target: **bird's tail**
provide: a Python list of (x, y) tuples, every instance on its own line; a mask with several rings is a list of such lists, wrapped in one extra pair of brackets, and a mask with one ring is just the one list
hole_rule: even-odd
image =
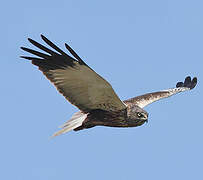
[(58, 128), (62, 128), (62, 129), (53, 134), (52, 137), (54, 137), (68, 132), (75, 129), (76, 128), (77, 128), (82, 125), (82, 124), (87, 117), (87, 114), (85, 114), (79, 111), (80, 112), (77, 112), (74, 114), (73, 115), (70, 120), (69, 120), (61, 126)]

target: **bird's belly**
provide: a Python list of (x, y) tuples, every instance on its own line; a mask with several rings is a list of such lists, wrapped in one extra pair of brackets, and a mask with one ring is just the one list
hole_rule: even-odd
[(93, 126), (101, 126), (118, 127), (132, 127), (141, 126), (146, 121), (139, 121), (131, 120), (126, 117), (121, 113), (110, 113), (99, 110), (98, 110), (88, 115), (87, 119), (86, 123), (85, 121), (86, 126), (92, 127)]

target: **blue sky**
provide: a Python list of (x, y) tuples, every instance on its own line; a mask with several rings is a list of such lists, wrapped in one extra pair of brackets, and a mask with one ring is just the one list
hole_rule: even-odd
[[(184, 179), (203, 179), (202, 169), (203, 165), (203, 145), (202, 95), (203, 87), (201, 83), (203, 66), (203, 2), (199, 0), (163, 0), (106, 1), (89, 1), (42, 1), (36, 0), (34, 1), (6, 1), (2, 2), (0, 14), (1, 20), (1, 59), (0, 63), (1, 87), (0, 115), (1, 123), (0, 138), (1, 142), (0, 167), (0, 179), (31, 180), (62, 180), (69, 179), (73, 180), (84, 179), (94, 180), (115, 179), (119, 180), (134, 179), (144, 180), (153, 179), (159, 180)], [(177, 81), (182, 81), (187, 75), (198, 76), (198, 86), (192, 91), (183, 93), (155, 103), (145, 108), (149, 113), (149, 123), (140, 127), (123, 129), (115, 128), (99, 127), (77, 132), (71, 132), (65, 135), (52, 139), (49, 137), (56, 131), (58, 126), (64, 123), (77, 110), (60, 95), (49, 81), (29, 62), (18, 57), (24, 54), (19, 46), (33, 47), (27, 41), (28, 36), (42, 43), (39, 34), (43, 34), (64, 50), (64, 42), (68, 43), (83, 59), (92, 68), (110, 82), (121, 99), (125, 99), (145, 93), (174, 87)]]

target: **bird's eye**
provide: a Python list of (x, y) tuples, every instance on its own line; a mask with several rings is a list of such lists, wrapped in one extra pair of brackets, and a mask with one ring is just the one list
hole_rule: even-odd
[(137, 115), (139, 118), (143, 116), (143, 114), (139, 112), (138, 111)]

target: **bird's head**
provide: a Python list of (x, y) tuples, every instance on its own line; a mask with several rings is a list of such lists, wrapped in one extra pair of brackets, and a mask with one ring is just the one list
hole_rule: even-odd
[(148, 113), (143, 109), (138, 106), (132, 106), (128, 108), (128, 117), (131, 124), (132, 122), (132, 126), (139, 126), (145, 123), (146, 122), (148, 122)]

